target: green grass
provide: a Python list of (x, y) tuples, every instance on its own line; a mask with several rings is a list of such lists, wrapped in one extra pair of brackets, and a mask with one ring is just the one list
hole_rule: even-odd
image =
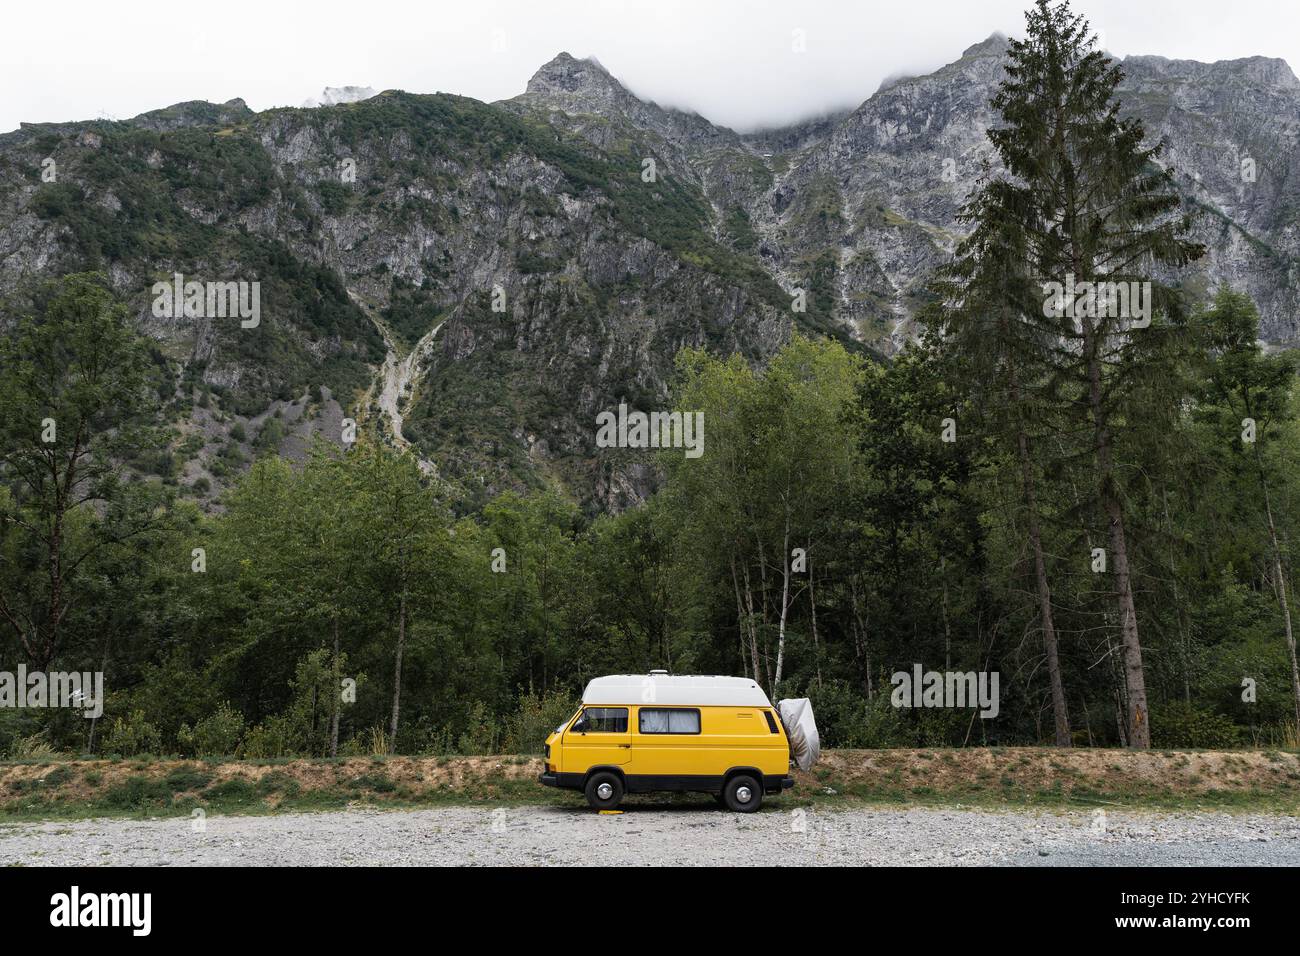
[[(448, 757), (402, 758), (368, 757), (227, 761), (145, 757), (84, 764), (69, 760), (16, 761), (0, 765), (0, 823), (105, 816), (134, 818), (184, 816), (199, 808), (213, 814), (257, 814), (291, 811), (326, 811), (358, 806), (400, 809), (451, 806), (583, 806), (581, 794), (542, 787), (534, 778), (528, 757), (506, 755), (489, 759)], [(987, 750), (828, 751), (810, 774), (799, 774), (797, 788), (769, 801), (772, 808), (966, 807), (990, 810), (1075, 810), (1105, 808), (1159, 811), (1300, 812), (1300, 757), (1280, 750), (1212, 752), (1206, 761), (1195, 751), (1161, 751), (1150, 754), (991, 748)], [(628, 806), (669, 803), (708, 807), (713, 802), (705, 795), (658, 795), (632, 797)]]
[[(471, 780), (458, 789), (443, 787), (416, 792), (380, 774), (368, 774), (324, 788), (304, 790), (285, 775), (272, 774), (257, 783), (236, 779), (209, 786), (196, 795), (181, 795), (178, 778), (151, 780), (134, 776), (90, 801), (62, 799), (56, 794), (28, 792), (0, 805), (0, 823), (114, 817), (137, 818), (186, 816), (199, 807), (212, 814), (253, 814), (337, 811), (360, 805), (393, 810), (462, 806), (478, 807), (583, 806), (581, 794), (544, 788), (532, 780)], [(1212, 811), (1296, 814), (1298, 800), (1293, 792), (1211, 790), (1197, 795), (1147, 787), (1099, 792), (1082, 786), (1027, 789), (1004, 777), (993, 783), (973, 780), (964, 787), (939, 791), (929, 786), (900, 781), (897, 775), (890, 775), (872, 785), (833, 781), (813, 786), (805, 785), (766, 802), (766, 808), (783, 812), (799, 807), (831, 810), (959, 807), (984, 810), (1076, 810), (1102, 808), (1159, 811)], [(640, 805), (686, 804), (709, 808), (713, 801), (704, 794), (664, 795), (630, 797), (628, 810)], [(266, 799), (273, 795), (279, 798), (273, 807)]]

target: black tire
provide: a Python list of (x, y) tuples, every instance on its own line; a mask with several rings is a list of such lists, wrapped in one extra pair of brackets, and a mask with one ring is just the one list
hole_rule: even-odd
[[(590, 806), (597, 810), (613, 810), (619, 806), (624, 796), (624, 788), (622, 780), (617, 774), (606, 771), (594, 773), (589, 779), (585, 788), (585, 796)], [(608, 796), (601, 797), (601, 789), (608, 786)]]
[[(725, 804), (731, 811), (741, 813), (749, 813), (756, 812), (761, 806), (763, 794), (761, 785), (753, 776), (746, 774), (738, 774), (728, 780), (724, 787), (722, 796)], [(747, 793), (748, 799), (741, 799)]]

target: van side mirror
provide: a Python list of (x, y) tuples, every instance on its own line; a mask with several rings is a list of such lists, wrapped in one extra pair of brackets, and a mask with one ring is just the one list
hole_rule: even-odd
[(581, 733), (586, 733), (587, 729), (587, 723), (585, 715), (577, 720), (570, 728), (572, 732)]

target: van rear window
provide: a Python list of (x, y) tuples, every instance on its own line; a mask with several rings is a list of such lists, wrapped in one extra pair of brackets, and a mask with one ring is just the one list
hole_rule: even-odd
[(641, 734), (700, 734), (700, 711), (695, 709), (663, 709), (642, 707), (639, 712), (639, 729)]
[(764, 715), (768, 726), (771, 733), (774, 734), (778, 733), (778, 730), (775, 719), (770, 711), (764, 711)]

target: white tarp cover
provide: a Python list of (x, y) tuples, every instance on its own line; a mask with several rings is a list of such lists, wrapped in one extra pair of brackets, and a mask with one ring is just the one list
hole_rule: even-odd
[(820, 755), (820, 742), (810, 699), (804, 698), (781, 700), (777, 706), (790, 743), (791, 754), (797, 766), (804, 771), (808, 771)]

